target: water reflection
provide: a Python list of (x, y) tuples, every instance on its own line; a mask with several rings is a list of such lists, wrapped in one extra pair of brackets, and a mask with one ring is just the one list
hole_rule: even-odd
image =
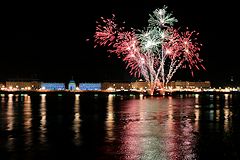
[[(36, 158), (40, 155), (45, 154), (46, 159), (53, 159), (58, 155), (77, 156), (80, 160), (82, 155), (91, 155), (90, 159), (163, 159), (177, 160), (188, 159), (208, 159), (209, 154), (229, 156), (229, 152), (239, 149), (234, 146), (239, 146), (239, 125), (237, 116), (240, 112), (238, 106), (232, 104), (238, 104), (231, 94), (224, 94), (211, 96), (203, 94), (159, 97), (127, 96), (111, 94), (107, 95), (99, 95), (84, 96), (77, 94), (69, 97), (63, 94), (60, 100), (57, 95), (51, 96), (44, 94), (40, 96), (18, 95), (20, 96), (9, 94), (4, 97), (1, 94), (0, 141), (1, 154), (12, 154), (16, 157), (20, 157), (27, 160)], [(214, 147), (218, 154), (214, 154)], [(235, 157), (231, 159), (240, 159)]]
[(114, 117), (113, 104), (113, 100), (114, 96), (113, 94), (109, 94), (108, 97), (107, 108), (107, 112), (106, 127), (106, 140), (112, 142), (110, 141), (114, 141), (115, 140), (114, 135)]
[[(12, 132), (14, 128), (14, 115), (13, 102), (14, 104), (13, 99), (13, 94), (9, 94), (8, 96), (8, 100), (7, 111), (6, 115), (7, 119), (6, 117), (7, 124), (6, 129), (7, 131)], [(14, 149), (15, 138), (11, 136), (8, 136), (7, 142), (8, 140), (7, 146), (10, 151), (13, 151)]]
[(199, 94), (195, 94), (195, 103), (198, 104), (199, 104)]
[(13, 102), (13, 94), (9, 94), (8, 96), (8, 100), (7, 113), (7, 128), (5, 128), (9, 131), (12, 131), (13, 130), (14, 122), (14, 117)]
[[(172, 97), (169, 97), (168, 100), (169, 100), (168, 109), (168, 118), (167, 123), (170, 124), (171, 122), (171, 121), (173, 118), (173, 102)], [(173, 127), (170, 125), (169, 125), (169, 127)]]
[(40, 143), (44, 144), (45, 142), (46, 144), (46, 135), (47, 131), (46, 124), (47, 123), (46, 118), (46, 94), (41, 94), (40, 97), (41, 95), (40, 110), (40, 138), (39, 136)]
[(194, 109), (194, 113), (195, 117), (194, 122), (194, 127), (197, 132), (199, 129), (200, 113), (200, 110), (198, 109)]
[(224, 108), (224, 130), (225, 132), (229, 132), (229, 129), (230, 125), (229, 125), (232, 115), (232, 113), (230, 109), (231, 109), (231, 105), (230, 102), (232, 102), (232, 94), (224, 94), (225, 99)]
[(81, 124), (80, 115), (80, 94), (75, 94), (74, 110), (74, 116), (73, 125), (72, 127), (74, 128), (72, 128), (74, 132), (74, 137), (73, 142), (74, 140), (75, 145), (80, 145), (80, 129), (81, 125), (80, 122)]
[[(139, 122), (140, 117), (139, 108), (136, 108), (136, 106), (140, 107), (143, 105), (138, 105), (138, 103), (144, 103), (144, 101), (140, 101), (140, 102), (134, 100), (130, 100), (132, 101), (128, 101), (124, 106), (121, 106), (125, 109), (121, 112), (120, 117), (121, 128), (120, 141), (121, 145), (119, 146), (118, 153), (124, 155), (123, 159), (140, 159), (141, 147), (143, 147), (141, 141), (141, 139), (139, 133), (144, 132), (142, 131), (147, 131), (143, 124)], [(142, 114), (142, 119), (144, 119), (144, 118)]]
[(218, 109), (217, 108), (215, 118), (217, 122), (219, 122), (221, 117), (220, 118), (221, 114), (220, 111), (222, 110)]
[[(194, 109), (193, 104), (190, 103), (192, 102), (185, 99), (183, 100), (185, 101), (181, 101), (169, 99), (168, 112), (171, 115), (167, 121), (166, 135), (166, 139), (165, 140), (167, 145), (166, 146), (168, 155), (168, 159), (178, 160), (185, 159), (196, 159), (196, 153), (195, 148), (197, 141), (197, 140), (193, 133), (194, 131), (198, 131), (199, 125), (199, 113), (198, 109)], [(186, 106), (180, 110), (178, 109), (183, 106)], [(194, 115), (196, 116), (191, 116)], [(195, 122), (194, 124), (192, 123)]]
[(209, 110), (208, 115), (209, 113), (209, 119), (210, 121), (214, 121), (215, 119), (215, 110)]
[(5, 94), (0, 94), (1, 98), (1, 102), (4, 103), (5, 101)]
[(225, 101), (223, 102), (225, 102), (225, 106), (223, 107), (228, 108), (229, 106), (228, 100), (229, 96), (228, 94), (224, 94)]
[(24, 136), (25, 148), (23, 149), (27, 150), (31, 149), (32, 143), (32, 114), (31, 101), (31, 97), (29, 95), (25, 95), (24, 98), (23, 112), (24, 126)]
[(229, 108), (224, 108), (224, 131), (227, 132), (229, 131), (229, 127), (232, 114)]
[[(132, 100), (125, 103), (123, 107), (124, 109), (122, 114), (124, 121), (124, 125), (122, 129), (121, 140), (121, 144), (120, 150), (124, 155), (124, 159), (180, 159), (196, 159), (196, 155), (195, 148), (197, 140), (193, 133), (194, 129), (198, 129), (198, 122), (193, 125), (193, 120), (198, 121), (191, 115), (193, 115), (195, 111), (193, 105), (179, 109), (179, 108), (188, 104), (192, 101), (174, 100), (170, 97), (167, 98), (157, 98), (141, 100), (141, 101)], [(196, 115), (199, 116), (199, 113)]]

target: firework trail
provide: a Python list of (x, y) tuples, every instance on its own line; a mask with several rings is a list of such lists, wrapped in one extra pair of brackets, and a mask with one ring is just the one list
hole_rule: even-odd
[(179, 68), (189, 67), (193, 77), (193, 69), (198, 69), (202, 68), (205, 69), (201, 62), (203, 61), (199, 56), (200, 46), (195, 37), (199, 34), (194, 31), (188, 31), (180, 32), (180, 29), (174, 29), (173, 24), (178, 21), (171, 14), (166, 11), (167, 7), (165, 6), (161, 9), (156, 9), (148, 20), (149, 24), (146, 30), (126, 30), (126, 28), (115, 23), (115, 15), (112, 15), (112, 18), (106, 19), (102, 17), (97, 23), (96, 30), (94, 37), (96, 46), (107, 46), (109, 52), (115, 54), (127, 64), (126, 66), (129, 70), (131, 75), (138, 77), (142, 77), (151, 84), (151, 91), (152, 93), (157, 84), (161, 83), (163, 88), (165, 87)]

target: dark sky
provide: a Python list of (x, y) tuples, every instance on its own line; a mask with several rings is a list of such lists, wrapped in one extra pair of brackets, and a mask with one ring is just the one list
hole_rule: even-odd
[[(150, 15), (156, 8), (160, 8), (166, 4), (168, 8), (179, 21), (175, 26), (188, 27), (201, 33), (199, 39), (203, 45), (201, 52), (201, 56), (208, 71), (195, 71), (195, 77), (191, 77), (189, 70), (180, 71), (174, 76), (173, 80), (209, 80), (216, 84), (229, 82), (232, 77), (239, 85), (239, 71), (240, 65), (238, 61), (239, 53), (239, 23), (237, 2), (226, 1), (216, 2), (212, 2), (208, 0), (146, 0), (137, 1), (133, 0), (126, 0), (98, 1), (88, 0), (87, 2), (77, 3), (66, 2), (64, 3), (32, 3), (31, 5), (22, 3), (14, 4), (6, 4), (2, 5), (1, 23), (1, 44), (0, 49), (1, 59), (0, 68), (1, 66), (0, 79), (28, 77), (36, 77), (43, 80), (54, 81), (68, 81), (72, 76), (78, 81), (93, 81), (91, 82), (106, 80), (134, 80), (134, 78), (129, 76), (122, 62), (114, 57), (108, 58), (108, 54), (105, 49), (101, 48), (94, 49), (93, 44), (91, 40), (95, 30), (95, 21), (102, 16), (106, 17), (110, 17), (112, 13), (116, 14), (117, 19), (126, 22), (126, 26), (141, 29), (147, 26), (147, 21)], [(86, 39), (91, 39), (87, 43)]]

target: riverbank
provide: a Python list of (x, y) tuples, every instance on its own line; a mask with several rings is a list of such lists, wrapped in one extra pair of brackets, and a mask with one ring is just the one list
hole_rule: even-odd
[[(96, 90), (89, 91), (77, 90), (73, 91), (67, 90), (2, 90), (1, 89), (0, 94), (20, 94), (37, 95), (41, 94), (52, 95), (66, 95), (85, 94), (112, 94), (131, 95), (139, 95), (141, 94), (146, 96), (150, 96), (147, 92), (139, 91), (114, 91)], [(198, 92), (192, 91), (176, 91), (168, 92), (170, 91), (165, 91), (164, 94), (163, 94), (159, 92), (154, 92), (154, 95), (152, 96), (167, 96), (183, 94), (240, 94), (240, 92), (238, 91), (223, 92), (215, 91), (202, 91)]]

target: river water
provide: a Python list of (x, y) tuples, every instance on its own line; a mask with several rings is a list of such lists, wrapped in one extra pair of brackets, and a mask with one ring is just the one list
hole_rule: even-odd
[(41, 94), (37, 95), (17, 94), (1, 94), (0, 113), (0, 160), (10, 160), (21, 159), (25, 160), (82, 159), (98, 159), (102, 160), (106, 159), (137, 160), (185, 160), (200, 159), (204, 160), (211, 159), (240, 159), (240, 94), (181, 94), (172, 96), (160, 97), (146, 97), (142, 95), (95, 94), (51, 95)]

